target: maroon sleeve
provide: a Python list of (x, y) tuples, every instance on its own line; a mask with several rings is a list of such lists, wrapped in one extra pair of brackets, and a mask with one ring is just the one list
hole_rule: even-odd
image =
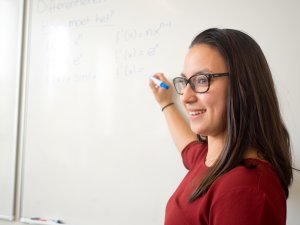
[(206, 143), (202, 143), (198, 141), (194, 141), (187, 145), (183, 150), (181, 154), (182, 154), (183, 163), (185, 167), (189, 170), (191, 170), (196, 163), (199, 162), (204, 159), (207, 152), (207, 145)]
[[(238, 188), (227, 193), (216, 200), (213, 204), (210, 213), (211, 222), (208, 224), (213, 225), (266, 225), (270, 224), (275, 225), (285, 225), (286, 213), (284, 209), (280, 207), (276, 207), (264, 192), (259, 191), (255, 188)], [(283, 205), (279, 203), (277, 206)]]

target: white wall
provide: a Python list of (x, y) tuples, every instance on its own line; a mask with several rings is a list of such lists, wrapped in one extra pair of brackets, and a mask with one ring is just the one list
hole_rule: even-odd
[(16, 0), (1, 0), (0, 3), (0, 200), (0, 219), (11, 219), (13, 218), (15, 173), (16, 150), (17, 122), (18, 104), (19, 82), (20, 45), (21, 41), (21, 11), (22, 5), (20, 1)]

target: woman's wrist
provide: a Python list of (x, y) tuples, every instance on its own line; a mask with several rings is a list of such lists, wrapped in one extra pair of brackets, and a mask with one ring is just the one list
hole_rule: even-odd
[(174, 102), (170, 102), (170, 103), (164, 105), (161, 109), (161, 111), (163, 111), (170, 106), (174, 105)]

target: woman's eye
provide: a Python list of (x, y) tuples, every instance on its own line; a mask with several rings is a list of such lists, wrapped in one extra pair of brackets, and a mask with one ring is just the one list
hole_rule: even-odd
[(199, 78), (197, 81), (198, 84), (203, 84), (201, 85), (206, 84), (207, 84), (207, 79), (205, 78)]

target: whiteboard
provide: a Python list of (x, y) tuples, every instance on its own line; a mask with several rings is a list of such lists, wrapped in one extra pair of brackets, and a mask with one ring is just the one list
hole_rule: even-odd
[[(76, 1), (66, 1), (32, 0), (29, 9), (29, 30), (27, 58), (25, 128), (23, 132), (24, 140), (22, 147), (24, 154), (24, 160), (21, 216), (25, 218), (36, 217), (58, 218), (74, 225), (114, 225), (118, 224), (143, 225), (163, 224), (165, 204), (186, 172), (183, 166), (169, 135), (163, 116), (148, 87), (148, 76), (156, 72), (165, 72), (170, 79), (181, 72), (184, 56), (191, 41), (197, 33), (210, 27), (227, 27), (244, 30), (258, 41), (266, 55), (273, 73), (283, 111), (284, 118), (291, 133), (294, 149), (299, 149), (300, 143), (297, 137), (300, 130), (298, 117), (300, 109), (295, 103), (299, 98), (299, 72), (295, 66), (298, 62), (300, 31), (299, 3), (295, 1), (263, 1), (257, 0), (245, 2), (230, 0), (222, 3), (214, 1), (178, 1), (158, 0), (154, 1), (136, 0), (118, 1), (114, 0)], [(300, 217), (293, 210), (300, 197), (295, 190), (289, 200), (288, 221), (290, 225), (295, 225)], [(295, 152), (295, 161), (300, 161), (299, 152)], [(298, 177), (294, 183), (298, 186), (300, 181)]]
[(6, 219), (10, 220), (13, 218), (14, 196), (15, 164), (16, 166), (16, 145), (17, 123), (18, 104), (19, 72), (20, 57), (21, 29), (22, 7), (21, 1), (17, 0), (1, 0), (0, 3), (0, 203), (0, 219)]

